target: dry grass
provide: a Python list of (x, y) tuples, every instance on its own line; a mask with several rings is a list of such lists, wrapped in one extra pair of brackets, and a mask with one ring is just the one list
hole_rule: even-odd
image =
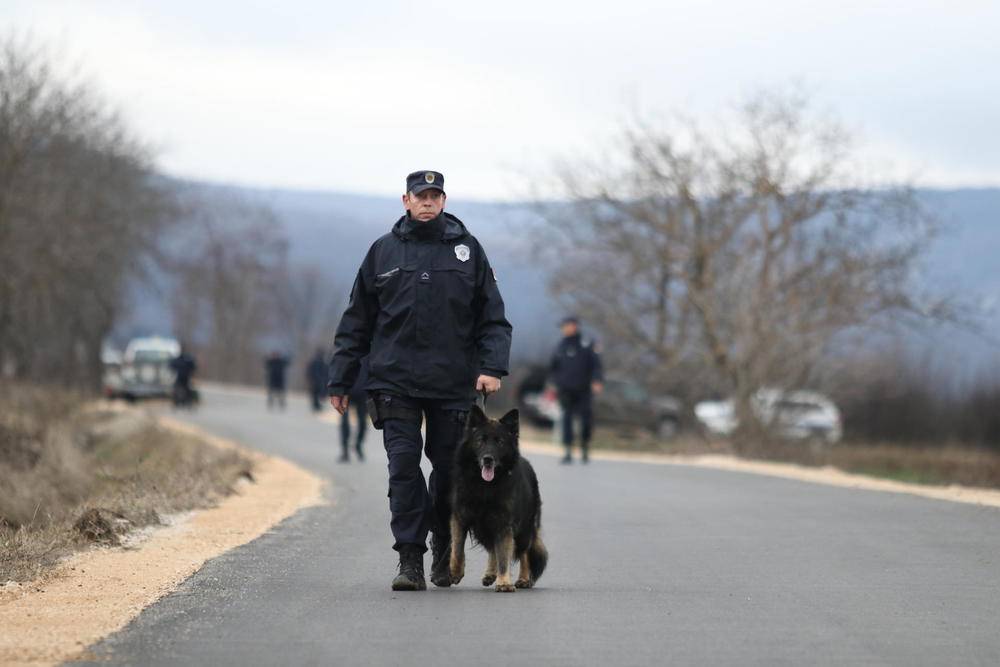
[[(709, 439), (695, 434), (685, 433), (674, 439), (663, 441), (639, 430), (631, 431), (597, 428), (593, 436), (592, 447), (599, 450), (646, 452), (674, 455), (728, 454), (748, 459), (787, 462), (816, 467), (830, 466), (844, 471), (914, 483), (940, 485), (956, 484), (975, 487), (1000, 488), (1000, 452), (956, 444), (937, 446), (905, 446), (883, 443), (840, 443), (830, 446), (818, 446), (803, 442), (761, 441), (736, 443), (721, 439)], [(525, 435), (539, 441), (552, 442), (551, 431), (529, 429)]]
[(795, 442), (769, 447), (771, 453), (760, 457), (794, 462), (815, 466), (829, 465), (845, 471), (915, 483), (941, 485), (956, 484), (973, 487), (1000, 488), (1000, 456), (994, 451), (959, 445), (948, 445), (937, 447), (923, 446), (919, 447), (877, 443), (843, 443), (817, 450), (806, 447), (794, 447)]
[[(164, 515), (210, 505), (231, 491), (237, 479), (249, 473), (250, 462), (237, 452), (217, 449), (195, 438), (160, 429), (153, 420), (135, 411), (86, 410), (82, 396), (32, 387), (3, 385), (0, 395), (0, 584), (7, 580), (26, 581), (34, 578), (64, 555), (97, 541), (115, 544), (119, 535), (138, 527), (159, 523)], [(79, 521), (90, 510), (89, 521)]]

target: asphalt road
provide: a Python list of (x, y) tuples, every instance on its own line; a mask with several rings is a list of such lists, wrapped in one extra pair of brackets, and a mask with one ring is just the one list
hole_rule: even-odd
[(614, 462), (562, 467), (553, 456), (531, 456), (542, 485), (544, 535), (552, 557), (536, 589), (501, 595), (477, 584), (486, 556), (477, 550), (470, 552), (466, 579), (456, 588), (394, 594), (388, 586), (397, 565), (388, 528), (385, 458), (379, 434), (369, 430), (367, 463), (336, 464), (338, 429), (311, 416), (300, 399), (283, 414), (265, 412), (263, 398), (205, 391), (203, 407), (189, 420), (218, 434), (289, 459), (331, 480), (332, 505), (304, 510), (260, 538), (213, 561), (120, 632), (93, 647), (97, 664), (482, 665), (805, 664), (1000, 665), (1000, 510), (888, 493), (850, 490), (735, 472)]

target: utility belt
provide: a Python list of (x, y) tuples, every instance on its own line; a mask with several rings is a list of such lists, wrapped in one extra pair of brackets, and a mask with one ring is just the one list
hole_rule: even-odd
[(419, 424), (422, 418), (422, 412), (420, 408), (400, 397), (382, 393), (373, 393), (368, 396), (366, 404), (373, 426), (377, 430), (381, 430), (386, 419), (399, 419)]

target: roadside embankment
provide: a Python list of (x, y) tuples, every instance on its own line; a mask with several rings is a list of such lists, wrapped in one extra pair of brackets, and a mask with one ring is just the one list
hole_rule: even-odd
[[(724, 454), (669, 454), (598, 449), (591, 452), (591, 458), (595, 461), (622, 461), (661, 465), (679, 465), (764, 475), (839, 487), (908, 494), (947, 501), (1000, 507), (1000, 490), (995, 489), (954, 485), (932, 485), (911, 483), (846, 472), (830, 466), (812, 467), (798, 464), (750, 460)], [(560, 456), (565, 452), (562, 447), (536, 439), (523, 439), (521, 445), (523, 452)]]
[[(2, 413), (6, 437), (0, 465), (8, 467), (0, 477), (19, 501), (6, 503), (9, 515), (0, 532), (0, 664), (55, 664), (77, 656), (89, 645), (124, 626), (148, 606), (177, 587), (208, 560), (252, 540), (300, 509), (323, 501), (323, 481), (283, 459), (266, 456), (167, 417), (154, 418), (137, 409), (93, 407), (72, 426), (58, 418), (60, 434), (43, 430), (25, 431), (33, 419), (29, 411)], [(100, 429), (75, 431), (96, 415)], [(11, 460), (22, 468), (10, 472)], [(18, 460), (13, 451), (29, 452)]]

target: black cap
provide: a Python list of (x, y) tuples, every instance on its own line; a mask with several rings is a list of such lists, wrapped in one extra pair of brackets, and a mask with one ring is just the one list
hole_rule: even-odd
[(429, 189), (437, 189), (444, 193), (444, 176), (439, 172), (427, 170), (411, 172), (407, 177), (406, 184), (406, 191), (415, 194), (422, 192)]
[(579, 325), (579, 318), (575, 315), (568, 315), (562, 319), (559, 324), (561, 326), (565, 324), (571, 323)]

